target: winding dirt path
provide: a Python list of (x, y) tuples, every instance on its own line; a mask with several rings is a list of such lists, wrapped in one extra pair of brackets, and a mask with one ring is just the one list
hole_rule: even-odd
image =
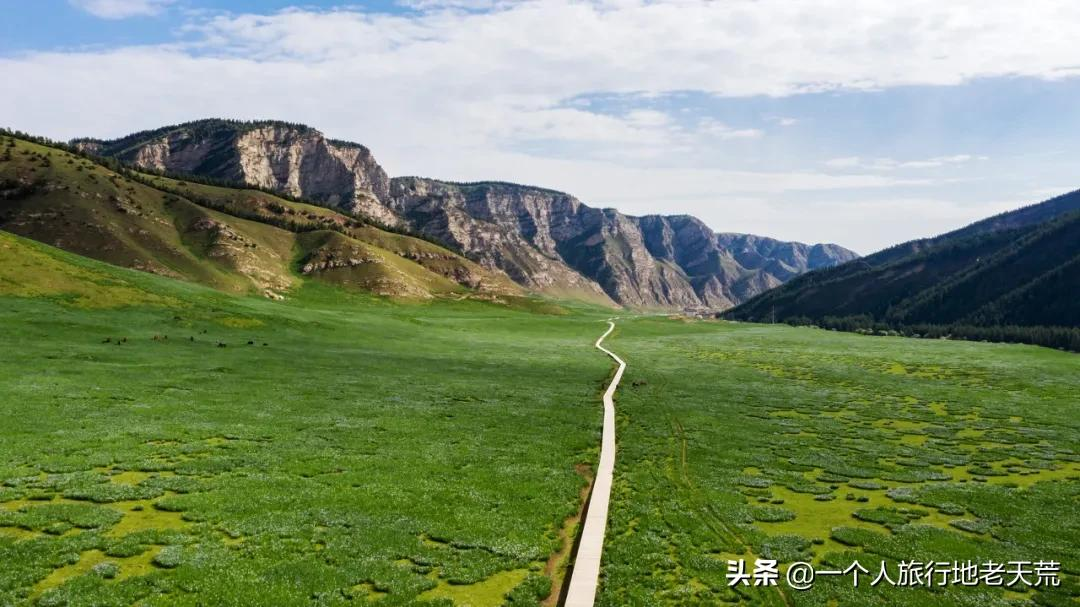
[(595, 347), (606, 353), (618, 364), (618, 368), (603, 397), (604, 411), (601, 449), (598, 467), (587, 509), (584, 515), (584, 524), (575, 558), (565, 602), (565, 607), (593, 607), (598, 584), (600, 564), (607, 519), (615, 457), (615, 412), (613, 398), (626, 367), (626, 363), (613, 353), (602, 346), (602, 342), (615, 328), (614, 319), (609, 319), (609, 329), (595, 342)]

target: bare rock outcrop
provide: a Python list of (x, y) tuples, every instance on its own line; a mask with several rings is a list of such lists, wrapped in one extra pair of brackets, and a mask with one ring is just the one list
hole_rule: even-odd
[(115, 157), (144, 169), (190, 174), (258, 187), (317, 202), (326, 206), (360, 214), (391, 224), (397, 220), (378, 203), (388, 194), (389, 178), (367, 148), (358, 144), (327, 139), (318, 131), (309, 127), (281, 122), (245, 122), (222, 120), (205, 120), (134, 134), (114, 141), (80, 140), (74, 142), (83, 149), (96, 154)]
[(95, 153), (119, 158), (140, 167), (192, 174), (261, 187), (367, 217), (390, 226), (406, 228), (457, 249), (484, 267), (501, 270), (525, 288), (557, 296), (574, 297), (638, 307), (725, 310), (809, 270), (837, 265), (858, 257), (852, 251), (830, 244), (809, 245), (744, 234), (718, 233), (691, 215), (630, 217), (612, 209), (593, 208), (564, 192), (499, 182), (455, 183), (417, 177), (389, 178), (365, 146), (328, 139), (310, 127), (280, 122), (247, 122), (207, 120), (135, 134), (115, 141), (81, 140), (76, 143)]

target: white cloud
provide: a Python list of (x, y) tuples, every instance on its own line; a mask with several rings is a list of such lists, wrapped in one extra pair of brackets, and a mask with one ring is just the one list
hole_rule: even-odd
[(151, 16), (159, 13), (175, 0), (69, 0), (72, 5), (95, 16), (106, 19), (121, 19), (138, 16)]
[(854, 168), (860, 166), (860, 157), (843, 157), (826, 160), (825, 165), (831, 168)]
[(667, 114), (663, 112), (652, 110), (639, 109), (628, 112), (626, 116), (626, 120), (633, 124), (644, 127), (662, 127), (670, 125), (672, 121), (671, 117)]
[(724, 123), (711, 118), (705, 118), (699, 121), (696, 132), (723, 140), (730, 139), (756, 139), (763, 136), (764, 132), (758, 129), (746, 128), (742, 129), (732, 128)]
[(1073, 40), (1080, 29), (1080, 6), (1068, 0), (1043, 0), (1018, 11), (1008, 2), (911, 0), (907, 2), (819, 0), (794, 4), (784, 0), (729, 0), (605, 1), (532, 0), (494, 4), (489, 12), (424, 11), (414, 16), (394, 16), (345, 11), (309, 12), (294, 10), (270, 16), (222, 16), (205, 25), (206, 32), (229, 44), (221, 52), (248, 57), (311, 60), (339, 57), (360, 61), (381, 60), (381, 65), (429, 72), (439, 69), (475, 77), (508, 78), (512, 84), (544, 74), (544, 88), (583, 91), (655, 92), (699, 89), (725, 95), (779, 94), (842, 87), (867, 89), (906, 84), (953, 84), (973, 78), (1000, 75), (1034, 75), (1056, 79), (1077, 72)]
[(964, 164), (973, 160), (973, 156), (966, 154), (956, 154), (958, 155), (940, 156), (927, 159), (901, 162), (897, 162), (890, 159), (884, 159), (886, 162), (885, 166), (892, 168), (930, 168), (939, 167), (947, 165)]
[(767, 115), (762, 118), (769, 122), (774, 123), (782, 127), (788, 127), (799, 123), (798, 119), (791, 117)]
[[(659, 112), (653, 102), (689, 90), (724, 96), (782, 96), (804, 91), (881, 88), (913, 84), (950, 85), (977, 78), (1024, 75), (1052, 79), (1077, 74), (1075, 42), (1080, 32), (1080, 4), (1069, 0), (1040, 0), (1017, 10), (1011, 2), (979, 0), (938, 1), (760, 0), (527, 0), (513, 3), (478, 0), (414, 0), (406, 14), (383, 14), (352, 10), (314, 11), (294, 9), (270, 15), (215, 15), (187, 23), (186, 33), (198, 42), (80, 52), (45, 52), (0, 58), (0, 77), (35, 92), (34, 104), (14, 95), (0, 96), (0, 115), (10, 126), (54, 137), (111, 136), (201, 117), (278, 118), (312, 124), (334, 137), (366, 143), (392, 174), (422, 174), (455, 179), (496, 178), (565, 188), (597, 204), (635, 204), (634, 197), (647, 196), (653, 211), (675, 210), (679, 200), (781, 200), (802, 190), (914, 187), (919, 181), (895, 179), (888, 171), (960, 164), (959, 156), (906, 160), (853, 158), (827, 161), (822, 169), (866, 169), (870, 175), (830, 175), (811, 171), (731, 172), (706, 167), (725, 150), (760, 147), (766, 157), (774, 140), (760, 129), (674, 110)], [(161, 11), (167, 0), (71, 0), (101, 17), (117, 18)], [(636, 110), (583, 98), (600, 94), (635, 100)], [(802, 230), (828, 232), (831, 218), (801, 219)], [(795, 118), (762, 118), (781, 127), (793, 125)], [(717, 229), (736, 229), (715, 214)], [(552, 148), (567, 157), (552, 161)]]
[(833, 158), (824, 162), (825, 166), (834, 169), (858, 169), (876, 171), (884, 171), (900, 169), (922, 169), (965, 164), (975, 160), (988, 160), (988, 156), (973, 156), (969, 154), (954, 154), (956, 155), (939, 156), (926, 159), (901, 161), (886, 157), (867, 159), (863, 159), (857, 156)]
[[(198, 107), (236, 115), (259, 115), (308, 120), (337, 135), (366, 138), (392, 124), (401, 136), (414, 128), (435, 146), (452, 145), (461, 135), (499, 146), (498, 136), (534, 133), (548, 119), (554, 135), (569, 134), (586, 121), (585, 133), (611, 132), (600, 139), (624, 139), (634, 129), (667, 129), (670, 141), (678, 141), (675, 123), (642, 125), (643, 114), (608, 117), (559, 114), (568, 101), (599, 92), (637, 96), (644, 102), (666, 92), (694, 90), (721, 95), (778, 95), (833, 88), (873, 88), (907, 84), (951, 84), (978, 77), (1025, 74), (1053, 78), (1067, 76), (1075, 63), (1074, 40), (1080, 32), (1080, 5), (1067, 0), (1044, 0), (1017, 12), (1007, 4), (972, 0), (895, 2), (822, 0), (793, 4), (785, 0), (664, 0), (479, 2), (487, 12), (444, 10), (460, 1), (421, 1), (418, 12), (393, 15), (350, 10), (312, 11), (293, 9), (270, 15), (219, 15), (187, 24), (187, 31), (203, 37), (192, 45), (121, 49), (111, 52), (32, 55), (0, 62), (3, 75), (25, 77), (63, 99), (83, 99), (117, 118), (99, 120), (91, 130), (103, 135), (124, 133), (132, 128), (132, 109), (150, 107), (153, 123), (168, 115), (188, 115)], [(56, 135), (85, 134), (89, 128), (83, 119), (67, 127), (55, 117), (69, 108), (52, 107), (50, 121), (29, 122), (41, 105), (8, 101), (0, 108), (9, 121)], [(114, 17), (158, 11), (167, 0), (73, 0), (88, 10)], [(705, 122), (702, 130), (716, 142), (762, 137), (761, 129)], [(158, 90), (135, 85), (144, 79), (161, 84)], [(795, 118), (773, 117), (779, 126), (791, 126)], [(250, 99), (247, 91), (277, 91)], [(656, 145), (655, 133), (643, 139), (643, 145)], [(318, 106), (318, 111), (297, 101), (298, 97)]]
[(929, 160), (932, 162), (937, 162), (943, 164), (949, 163), (947, 164), (967, 163), (975, 158), (969, 154), (955, 154), (957, 155), (935, 157)]
[(655, 146), (670, 144), (669, 118), (664, 114), (647, 110), (637, 110), (620, 117), (597, 113), (574, 108), (535, 109), (516, 116), (510, 113), (493, 108), (487, 117), (488, 127), (486, 135), (495, 140), (508, 142), (515, 141), (521, 142), (534, 141), (586, 142), (596, 144), (630, 144)]
[(420, 10), (449, 9), (472, 10), (481, 10), (493, 8), (499, 4), (496, 0), (400, 0), (397, 4), (409, 8)]

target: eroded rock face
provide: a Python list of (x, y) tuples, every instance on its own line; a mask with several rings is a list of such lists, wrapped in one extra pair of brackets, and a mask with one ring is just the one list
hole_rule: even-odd
[[(390, 193), (384, 204), (412, 229), (458, 248), (480, 264), (502, 270), (515, 281), (531, 289), (558, 294), (587, 294), (606, 300), (606, 295), (596, 282), (585, 276), (565, 261), (558, 250), (559, 240), (552, 235), (551, 217), (564, 222), (581, 204), (573, 198), (559, 193), (508, 186), (495, 191), (419, 178), (398, 178), (391, 181)], [(559, 222), (555, 232), (569, 233), (573, 226)]]
[(207, 120), (136, 134), (114, 141), (84, 140), (77, 142), (82, 148), (98, 154), (117, 157), (141, 168), (191, 174), (260, 187), (307, 199), (327, 206), (365, 215), (390, 224), (396, 220), (378, 203), (388, 192), (389, 178), (366, 147), (356, 144), (329, 140), (318, 131), (304, 126), (273, 122), (246, 123), (218, 120)]
[(382, 263), (381, 259), (366, 255), (361, 250), (357, 249), (344, 256), (338, 256), (328, 251), (319, 251), (305, 260), (300, 272), (305, 275), (341, 268), (352, 268), (371, 263)]
[(208, 217), (194, 219), (185, 232), (192, 241), (201, 241), (203, 254), (249, 278), (264, 295), (278, 300), (281, 293), (291, 288), (293, 282), (288, 273), (280, 270), (284, 260), (274, 251), (259, 248), (256, 242), (240, 233), (231, 226)]
[(83, 141), (81, 145), (102, 155), (113, 155), (143, 167), (198, 174), (263, 187), (376, 219), (387, 225), (405, 227), (452, 246), (484, 266), (501, 270), (524, 287), (557, 296), (578, 297), (638, 307), (725, 310), (808, 270), (835, 265), (856, 258), (854, 253), (836, 245), (808, 245), (745, 234), (718, 234), (692, 216), (626, 216), (614, 210), (589, 207), (568, 194), (540, 188), (495, 182), (458, 184), (417, 177), (388, 179), (367, 148), (356, 144), (329, 140), (312, 128), (282, 123), (239, 123), (227, 121), (202, 121), (130, 136), (113, 142)]
[(724, 310), (808, 270), (833, 265), (856, 258), (856, 254), (835, 245), (806, 245), (747, 235), (717, 234), (698, 219), (688, 216), (628, 216), (611, 209), (595, 209), (564, 193), (538, 188), (501, 183), (454, 184), (427, 179), (411, 177), (393, 179), (386, 205), (410, 228), (453, 245), (488, 266), (499, 268), (522, 284), (538, 290), (556, 292), (562, 289), (589, 289), (591, 283), (616, 302), (629, 306)]
[(320, 202), (328, 206), (366, 215), (391, 224), (396, 219), (386, 213), (378, 201), (386, 196), (390, 180), (367, 148), (358, 145), (329, 141), (315, 130), (299, 131), (294, 128), (271, 125), (253, 129), (239, 135), (236, 144), (242, 176), (245, 183)]

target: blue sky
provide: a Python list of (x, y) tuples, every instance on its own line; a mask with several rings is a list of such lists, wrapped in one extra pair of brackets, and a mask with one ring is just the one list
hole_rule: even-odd
[[(93, 2), (82, 3), (65, 0), (7, 0), (2, 4), (9, 4), (0, 23), (0, 52), (10, 54), (25, 51), (87, 47), (113, 47), (127, 45), (150, 44), (191, 38), (177, 28), (192, 14), (207, 13), (268, 13), (293, 8), (324, 10), (342, 6), (361, 6), (366, 10), (402, 13), (412, 10), (391, 0), (358, 4), (327, 1), (317, 2), (296, 2), (287, 0), (182, 0), (166, 3), (144, 2), (101, 2), (96, 9)], [(126, 10), (136, 14), (125, 15)], [(109, 16), (111, 10), (116, 16)]]
[(563, 189), (596, 206), (612, 206), (630, 213), (691, 213), (720, 231), (748, 232), (809, 242), (831, 241), (865, 253), (911, 238), (933, 235), (983, 217), (1080, 187), (1074, 168), (1080, 149), (1080, 51), (1073, 50), (1080, 28), (1080, 8), (1063, 0), (1044, 0), (1017, 12), (1009, 2), (958, 0), (954, 3), (812, 0), (794, 5), (782, 0), (524, 0), (419, 0), (352, 3), (200, 0), (48, 0), (8, 3), (0, 28), (0, 76), (34, 94), (0, 96), (0, 115), (7, 126), (54, 137), (111, 136), (202, 117), (273, 118), (309, 123), (333, 137), (367, 144), (392, 175), (418, 174), (455, 180), (500, 179)]

